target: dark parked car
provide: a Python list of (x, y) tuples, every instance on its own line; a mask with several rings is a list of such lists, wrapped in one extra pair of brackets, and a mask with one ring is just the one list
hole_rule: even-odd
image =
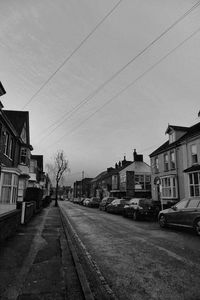
[(99, 209), (105, 211), (107, 210), (107, 206), (116, 198), (114, 197), (105, 197), (105, 199), (104, 197), (100, 203), (99, 208)]
[(85, 198), (83, 201), (83, 206), (87, 206), (90, 201), (90, 198)]
[(158, 216), (158, 220), (161, 227), (167, 227), (168, 225), (172, 225), (184, 227), (193, 228), (200, 237), (200, 199), (185, 199), (172, 206), (171, 208), (160, 211), (160, 212)]
[(117, 199), (113, 200), (108, 206), (107, 204), (107, 212), (111, 213), (122, 214), (124, 209), (125, 203), (126, 205), (127, 200), (123, 199)]
[(132, 218), (135, 220), (143, 219), (147, 218), (156, 219), (161, 208), (160, 203), (160, 201), (156, 201), (151, 199), (141, 198), (133, 198), (125, 205), (123, 213), (123, 216)]
[(93, 197), (92, 197), (88, 203), (87, 207), (88, 205), (88, 207), (97, 208), (99, 207), (100, 199), (101, 198)]

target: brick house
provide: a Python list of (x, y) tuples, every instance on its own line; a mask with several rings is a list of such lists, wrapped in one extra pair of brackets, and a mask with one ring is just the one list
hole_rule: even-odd
[(44, 185), (44, 174), (45, 176), (43, 169), (43, 155), (31, 155), (30, 158), (29, 175), (30, 177), (28, 182), (28, 186), (31, 187), (43, 187)]
[(150, 154), (152, 175), (152, 195), (155, 200), (161, 200), (164, 207), (170, 206), (182, 199), (187, 198), (200, 198), (200, 122), (190, 127), (168, 125), (166, 132), (168, 136), (168, 140), (162, 145)]
[(74, 182), (73, 192), (74, 198), (83, 197), (90, 197), (90, 193), (91, 183), (92, 178), (84, 178), (80, 181), (78, 181)]
[(114, 180), (118, 183), (119, 171), (123, 169), (132, 163), (132, 161), (127, 161), (125, 156), (124, 155), (124, 159), (118, 163), (115, 164), (115, 168), (112, 167), (108, 168), (107, 169), (107, 170), (101, 173), (91, 181), (91, 194), (92, 196), (96, 196), (100, 198), (111, 196), (112, 196), (114, 192), (115, 195), (113, 196), (118, 196), (115, 194), (119, 191), (115, 190), (119, 187), (117, 183), (116, 189), (113, 189), (113, 180), (116, 179)]
[(133, 158), (133, 162), (130, 162), (127, 166), (123, 167), (123, 166), (118, 169), (119, 171), (118, 173), (113, 175), (112, 180), (112, 196), (116, 196), (121, 198), (126, 197), (124, 198), (145, 197), (151, 197), (151, 170), (150, 166), (143, 161), (143, 155), (139, 154), (134, 149)]
[(34, 148), (30, 145), (29, 128), (29, 113), (27, 112), (19, 111), (3, 110), (3, 106), (1, 103), (0, 110), (0, 160), (1, 166), (0, 189), (0, 204), (11, 204), (16, 205), (17, 200), (22, 201), (26, 187), (27, 187), (29, 175), (29, 171), (30, 151)]

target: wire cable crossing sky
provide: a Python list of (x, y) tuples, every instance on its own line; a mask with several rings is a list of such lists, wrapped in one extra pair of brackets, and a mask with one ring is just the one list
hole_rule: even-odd
[(185, 18), (195, 9), (200, 6), (200, 1), (197, 1), (199, 2), (195, 4), (180, 17), (174, 22), (157, 37), (152, 41), (143, 49), (135, 56), (130, 60), (121, 68), (108, 79), (89, 95), (85, 98), (77, 105), (68, 112), (64, 114), (61, 118), (65, 117), (64, 118), (63, 120), (58, 120), (49, 126), (51, 127), (57, 124), (57, 126), (52, 129), (46, 136), (47, 137), (63, 124), (63, 123), (71, 118), (81, 107), (87, 103), (100, 91), (109, 83), (122, 72), (131, 64), (136, 60), (148, 50), (157, 42), (164, 36), (180, 22)]
[(167, 138), (165, 134), (168, 124), (190, 127), (198, 121), (200, 87), (199, 83), (200, 71), (200, 1), (174, 0), (163, 1), (113, 0), (90, 0), (26, 1), (2, 1), (1, 6), (0, 31), (0, 48), (1, 62), (0, 79), (7, 92), (1, 99), (5, 110), (29, 109), (30, 125), (30, 139), (34, 149), (31, 154), (44, 155), (44, 163), (48, 163), (59, 148), (65, 152), (70, 163), (71, 173), (69, 180), (69, 186), (83, 170), (88, 177), (94, 177), (123, 158), (125, 152), (127, 160), (133, 160), (133, 148), (143, 153), (145, 162), (149, 163), (149, 151), (154, 151), (153, 147), (159, 147)]
[(147, 74), (151, 71), (162, 62), (170, 55), (178, 49), (184, 44), (197, 34), (200, 30), (200, 28), (199, 28), (189, 36), (174, 48), (165, 55), (143, 73), (139, 76), (133, 81), (124, 88), (121, 90), (110, 99), (108, 100), (100, 107), (90, 115), (84, 120), (76, 127), (71, 131), (60, 138), (61, 139), (56, 140), (56, 143), (58, 143), (66, 136), (73, 133), (79, 128), (86, 122), (101, 110), (106, 106), (109, 104), (123, 93), (132, 86), (139, 80), (141, 79)]
[(30, 99), (24, 106), (22, 109), (25, 109), (33, 100), (40, 92), (52, 79), (63, 67), (72, 57), (83, 45), (95, 32), (102, 24), (114, 11), (121, 3), (124, 0), (121, 0), (117, 2), (117, 3), (105, 16), (91, 31), (80, 43), (72, 52), (59, 66), (51, 75), (34, 94)]

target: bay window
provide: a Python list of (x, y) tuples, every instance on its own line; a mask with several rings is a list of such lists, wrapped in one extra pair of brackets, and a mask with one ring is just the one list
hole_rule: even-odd
[(162, 193), (162, 197), (163, 199), (166, 198), (177, 198), (177, 184), (176, 177), (174, 176), (168, 176), (161, 178)]
[(0, 202), (3, 203), (8, 204), (12, 204), (16, 203), (17, 198), (18, 182), (18, 176), (15, 174), (7, 172), (3, 172), (2, 175), (2, 180), (1, 195)]

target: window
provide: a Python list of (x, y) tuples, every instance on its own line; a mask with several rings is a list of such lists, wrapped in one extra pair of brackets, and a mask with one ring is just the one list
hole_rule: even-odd
[(12, 159), (14, 146), (14, 139), (10, 136), (8, 132), (5, 132), (5, 139), (4, 150), (4, 154), (10, 158)]
[(18, 177), (16, 174), (8, 173), (2, 173), (3, 177), (3, 180), (1, 192), (1, 203), (5, 203), (10, 204), (16, 203), (17, 198), (18, 182)]
[(192, 145), (191, 148), (192, 162), (192, 164), (194, 164), (198, 163), (197, 150), (197, 145)]
[(159, 164), (158, 157), (156, 157), (155, 160), (155, 173), (158, 173), (159, 171)]
[(168, 177), (161, 178), (162, 194), (162, 198), (177, 198), (177, 188), (176, 177), (172, 176), (168, 176)]
[(11, 136), (9, 145), (8, 154), (9, 158), (11, 158), (12, 160), (13, 156), (14, 142), (14, 140)]
[(25, 123), (21, 133), (21, 138), (25, 144), (27, 142), (26, 131), (26, 125)]
[(175, 140), (175, 132), (173, 132), (169, 134), (169, 143), (173, 143)]
[(168, 154), (166, 154), (168, 153), (164, 154), (164, 171), (168, 171), (169, 170), (168, 163)]
[(200, 196), (200, 172), (193, 172), (195, 173), (190, 173), (189, 176), (189, 183), (190, 197), (195, 197)]
[(170, 166), (172, 170), (175, 169), (175, 155), (174, 151), (171, 151), (170, 154)]
[(150, 190), (151, 188), (151, 177), (150, 175), (136, 174), (135, 175), (135, 189), (138, 190), (142, 190), (140, 189), (146, 190)]
[(112, 187), (113, 189), (117, 189), (118, 185), (118, 179), (117, 175), (113, 175), (112, 178)]
[(26, 166), (27, 162), (27, 149), (25, 148), (21, 148), (20, 163), (21, 164), (25, 164)]
[(4, 154), (8, 156), (9, 148), (9, 136), (8, 132), (5, 132), (5, 143), (4, 150)]
[(126, 181), (126, 174), (125, 173), (120, 175), (120, 179), (121, 183), (125, 183)]

